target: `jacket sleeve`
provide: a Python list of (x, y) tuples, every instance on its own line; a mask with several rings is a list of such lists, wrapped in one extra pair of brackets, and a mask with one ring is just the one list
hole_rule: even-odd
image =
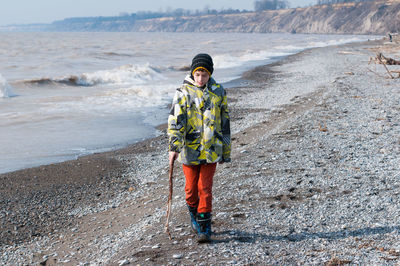
[(186, 98), (182, 91), (180, 87), (176, 91), (172, 104), (168, 120), (168, 127), (169, 147), (169, 151), (181, 152), (184, 142), (184, 137), (186, 126), (187, 121), (186, 104)]
[(230, 120), (227, 101), (226, 91), (224, 89), (224, 92), (221, 109), (221, 127), (223, 139), (223, 152), (222, 156), (223, 162), (230, 162), (231, 160), (230, 156), (231, 154), (231, 137), (230, 124)]

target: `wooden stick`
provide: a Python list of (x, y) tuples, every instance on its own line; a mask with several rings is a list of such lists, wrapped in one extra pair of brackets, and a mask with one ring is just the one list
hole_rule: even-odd
[(165, 231), (168, 235), (170, 240), (171, 239), (172, 239), (169, 229), (169, 223), (171, 210), (172, 204), (173, 186), (173, 173), (174, 163), (175, 159), (174, 158), (170, 160), (169, 165), (169, 193), (167, 205), (167, 211), (166, 218)]
[(384, 62), (387, 65), (400, 65), (400, 61), (390, 58), (385, 57), (382, 53), (378, 53), (377, 56), (377, 58)]
[(387, 72), (392, 79), (394, 79), (394, 78), (391, 74), (387, 67), (386, 68), (386, 64), (382, 61), (380, 57), (377, 57), (381, 64), (383, 64), (383, 65), (385, 68)]

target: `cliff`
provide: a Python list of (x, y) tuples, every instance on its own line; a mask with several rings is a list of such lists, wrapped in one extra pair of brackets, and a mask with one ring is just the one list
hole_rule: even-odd
[(315, 6), (311, 7), (260, 12), (222, 15), (211, 15), (195, 17), (165, 18), (136, 21), (130, 31), (156, 31), (179, 32), (251, 32), (264, 33), (281, 32), (304, 33), (343, 34), (386, 34), (389, 32), (400, 32), (400, 1), (370, 2)]
[(169, 17), (146, 19), (139, 18), (135, 14), (117, 17), (104, 17), (70, 18), (47, 25), (34, 25), (10, 26), (0, 27), (0, 31), (102, 31), (127, 32), (131, 31), (142, 32), (246, 32), (267, 33), (280, 32), (303, 33), (338, 34), (386, 34), (390, 32), (400, 32), (400, 0), (380, 1), (315, 6), (304, 8), (285, 9), (272, 11), (209, 15), (186, 17)]

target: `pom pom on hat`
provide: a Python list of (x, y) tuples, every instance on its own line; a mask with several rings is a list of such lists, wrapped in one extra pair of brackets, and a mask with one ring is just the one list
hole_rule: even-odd
[(213, 66), (213, 61), (210, 55), (202, 53), (195, 56), (192, 61), (191, 68), (191, 75), (193, 75), (196, 70), (202, 69), (206, 71), (207, 71), (210, 76), (212, 75), (214, 69)]

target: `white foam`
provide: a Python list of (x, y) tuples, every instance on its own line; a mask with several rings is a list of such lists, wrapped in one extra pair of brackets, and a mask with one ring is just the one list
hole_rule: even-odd
[(160, 80), (164, 78), (155, 67), (150, 66), (149, 64), (143, 65), (134, 65), (128, 64), (114, 69), (97, 71), (92, 73), (84, 73), (80, 75), (76, 76), (69, 76), (55, 79), (56, 82), (63, 82), (68, 83), (72, 82), (76, 85), (83, 86), (92, 86), (100, 84), (115, 84), (119, 85), (130, 84), (145, 84), (152, 81), (156, 80)]
[[(97, 95), (86, 98), (80, 104), (80, 108), (85, 109), (91, 109), (100, 112), (102, 111), (107, 112), (127, 112), (137, 110), (138, 108), (149, 107), (155, 107), (169, 103), (171, 97), (170, 93), (174, 92), (173, 85), (144, 85), (140, 86), (132, 86), (125, 88), (121, 88), (109, 90)], [(75, 106), (76, 102), (71, 104)]]
[(8, 83), (6, 79), (0, 74), (0, 98), (6, 98), (11, 97), (16, 95), (13, 93), (13, 89)]
[(252, 51), (250, 50), (238, 56), (233, 56), (229, 54), (223, 54), (214, 56), (214, 68), (221, 69), (237, 67), (241, 66), (249, 62), (249, 61), (253, 61), (268, 60), (274, 57), (285, 56), (292, 54), (285, 51), (276, 51), (270, 50)]
[(277, 45), (279, 46), (275, 46), (274, 45), (273, 50), (285, 51), (289, 53), (294, 53), (302, 50), (306, 47), (302, 46), (290, 45)]
[(214, 64), (214, 68), (221, 68), (219, 69), (227, 68), (231, 68), (239, 66), (244, 62), (239, 61), (239, 57), (236, 57), (228, 54), (224, 54), (222, 55), (215, 55), (213, 59)]
[[(358, 42), (366, 40), (366, 38), (364, 39), (365, 38), (352, 37), (354, 38), (349, 38), (335, 39), (324, 41), (310, 42), (308, 43), (308, 47), (324, 47), (328, 46), (345, 44), (347, 43)], [(373, 36), (370, 37), (374, 38)]]
[(78, 97), (61, 99), (63, 98), (57, 98), (42, 104), (40, 109), (37, 110), (43, 115), (46, 114), (49, 116), (62, 116), (67, 114), (71, 116), (78, 116), (96, 113), (98, 115), (103, 115), (119, 113), (139, 112), (143, 108), (154, 108), (169, 104), (174, 92), (175, 92), (176, 85), (170, 84), (155, 84), (153, 85), (137, 85), (125, 87), (114, 87), (98, 90), (95, 94), (89, 95), (81, 95)]

